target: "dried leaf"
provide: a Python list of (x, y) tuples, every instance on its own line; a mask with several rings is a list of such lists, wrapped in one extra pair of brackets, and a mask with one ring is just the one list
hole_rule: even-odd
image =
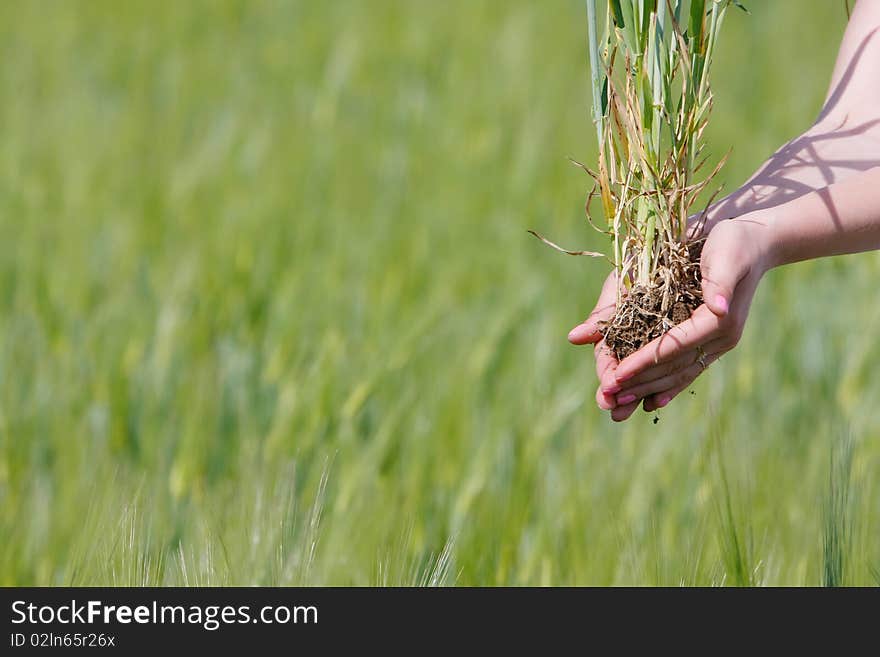
[(563, 248), (532, 230), (528, 230), (528, 232), (547, 245), (559, 251), (568, 255), (577, 256), (602, 257), (608, 257), (601, 253), (589, 251), (578, 251), (568, 250)]

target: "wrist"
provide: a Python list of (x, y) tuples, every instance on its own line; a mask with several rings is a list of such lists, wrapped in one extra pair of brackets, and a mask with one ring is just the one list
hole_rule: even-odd
[(768, 210), (757, 210), (737, 217), (725, 220), (724, 223), (730, 222), (737, 225), (739, 234), (750, 254), (751, 270), (757, 272), (761, 276), (771, 269), (782, 264), (781, 247), (776, 217)]
[(815, 256), (811, 255), (810, 243), (816, 241), (805, 228), (812, 213), (812, 206), (803, 202), (815, 195), (806, 195), (788, 202), (750, 214), (747, 218), (754, 218), (754, 223), (761, 229), (756, 231), (760, 236), (756, 238), (760, 245), (767, 270)]

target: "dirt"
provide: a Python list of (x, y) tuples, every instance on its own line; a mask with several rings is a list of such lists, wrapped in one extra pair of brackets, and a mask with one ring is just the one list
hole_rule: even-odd
[(633, 286), (621, 302), (614, 317), (600, 328), (606, 343), (620, 360), (662, 335), (674, 326), (688, 319), (696, 308), (702, 304), (701, 280), (699, 263), (703, 239), (678, 246), (677, 250), (667, 254), (653, 281), (647, 286)]

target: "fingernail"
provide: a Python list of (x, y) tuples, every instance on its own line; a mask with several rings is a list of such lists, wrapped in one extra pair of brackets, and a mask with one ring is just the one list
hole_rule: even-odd
[(623, 388), (619, 385), (615, 384), (610, 386), (602, 388), (603, 393), (607, 395), (613, 395), (619, 392)]
[(619, 405), (625, 405), (630, 403), (636, 400), (636, 395), (632, 394), (626, 394), (618, 397), (617, 401)]
[(620, 374), (615, 373), (615, 380), (619, 383), (626, 381), (634, 376), (635, 372), (628, 373)]
[(662, 396), (658, 398), (657, 398), (656, 402), (657, 408), (662, 408), (666, 406), (671, 400), (671, 397), (667, 396)]
[(729, 305), (727, 299), (721, 295), (716, 295), (715, 300), (716, 304), (722, 312), (722, 313), (726, 314), (729, 310)]

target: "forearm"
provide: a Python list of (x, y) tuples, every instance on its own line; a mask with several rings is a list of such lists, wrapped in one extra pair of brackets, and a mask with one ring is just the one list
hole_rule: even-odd
[(802, 195), (818, 191), (880, 166), (880, 112), (874, 107), (878, 117), (864, 125), (830, 131), (824, 124), (817, 124), (802, 135), (784, 145), (741, 186), (709, 208), (707, 219), (708, 229), (723, 220), (784, 204)]
[(719, 221), (786, 203), (801, 195), (819, 190), (880, 165), (880, 88), (876, 81), (880, 78), (880, 0), (859, 0), (854, 9), (839, 51), (828, 95), (818, 119), (806, 132), (782, 146), (740, 187), (711, 206), (706, 217), (709, 229)]
[(762, 210), (742, 217), (742, 221), (753, 221), (764, 226), (766, 262), (767, 268), (814, 258), (880, 249), (880, 168), (879, 166), (772, 208)]
[(875, 0), (858, 0), (854, 8), (840, 47), (833, 72), (829, 89), (819, 120), (835, 124), (847, 123), (856, 124), (865, 119), (876, 118), (876, 105), (880, 99), (880, 88), (876, 83), (880, 73), (880, 3)]

